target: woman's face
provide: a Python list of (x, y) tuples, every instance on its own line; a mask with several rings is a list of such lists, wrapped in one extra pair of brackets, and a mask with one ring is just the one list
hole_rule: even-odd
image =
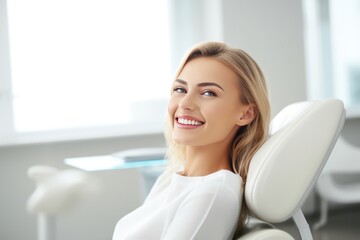
[(201, 146), (219, 143), (230, 142), (241, 125), (245, 125), (242, 118), (249, 106), (240, 103), (240, 89), (237, 76), (232, 70), (222, 63), (214, 58), (208, 57), (201, 57), (192, 60), (187, 63), (176, 80), (174, 81), (172, 95), (169, 103), (168, 110), (173, 129), (173, 138), (177, 143), (189, 146)]

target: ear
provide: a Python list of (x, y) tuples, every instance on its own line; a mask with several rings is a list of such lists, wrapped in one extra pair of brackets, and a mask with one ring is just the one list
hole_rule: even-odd
[(255, 104), (250, 104), (246, 106), (240, 117), (238, 121), (238, 125), (240, 126), (244, 126), (249, 124), (254, 120), (256, 112), (256, 108)]

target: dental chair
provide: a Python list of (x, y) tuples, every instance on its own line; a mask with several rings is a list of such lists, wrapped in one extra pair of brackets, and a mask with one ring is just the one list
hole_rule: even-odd
[(307, 240), (313, 239), (311, 231), (301, 210), (302, 205), (313, 188), (336, 142), (344, 123), (345, 115), (343, 104), (340, 100), (332, 99), (328, 100), (300, 102), (287, 106), (271, 121), (269, 136), (267, 140), (254, 156), (250, 164), (247, 181), (244, 192), (246, 203), (252, 216), (248, 222), (246, 232), (239, 240), (294, 240), (293, 236), (279, 229), (272, 228), (272, 224), (284, 222), (292, 218), (299, 231), (300, 239)]

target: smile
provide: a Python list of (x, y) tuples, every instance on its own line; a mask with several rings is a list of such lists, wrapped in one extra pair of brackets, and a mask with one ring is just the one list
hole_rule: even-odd
[(193, 120), (182, 118), (177, 118), (177, 122), (184, 125), (197, 126), (203, 125), (204, 123), (199, 121)]

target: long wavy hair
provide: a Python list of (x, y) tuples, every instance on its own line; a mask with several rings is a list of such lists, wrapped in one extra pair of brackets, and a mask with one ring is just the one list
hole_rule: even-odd
[[(232, 48), (223, 43), (215, 42), (206, 42), (198, 45), (191, 49), (185, 56), (176, 73), (176, 78), (178, 77), (186, 64), (193, 59), (203, 57), (209, 57), (214, 58), (224, 64), (231, 69), (237, 74), (240, 85), (241, 96), (239, 96), (239, 101), (243, 104), (253, 104), (255, 115), (253, 121), (249, 124), (241, 127), (237, 132), (233, 139), (232, 143), (229, 147), (229, 157), (233, 171), (241, 176), (245, 188), (249, 165), (253, 156), (267, 138), (270, 116), (270, 107), (267, 87), (265, 79), (261, 70), (256, 62), (245, 52), (239, 49)], [(172, 138), (172, 133), (173, 129), (168, 117), (165, 123), (165, 136), (168, 146), (167, 158), (169, 162), (167, 170), (170, 173), (178, 171), (185, 160), (185, 146), (175, 143)], [(245, 199), (243, 199), (236, 233), (234, 237), (238, 237), (241, 233), (246, 219), (248, 215), (248, 211), (246, 206)]]

